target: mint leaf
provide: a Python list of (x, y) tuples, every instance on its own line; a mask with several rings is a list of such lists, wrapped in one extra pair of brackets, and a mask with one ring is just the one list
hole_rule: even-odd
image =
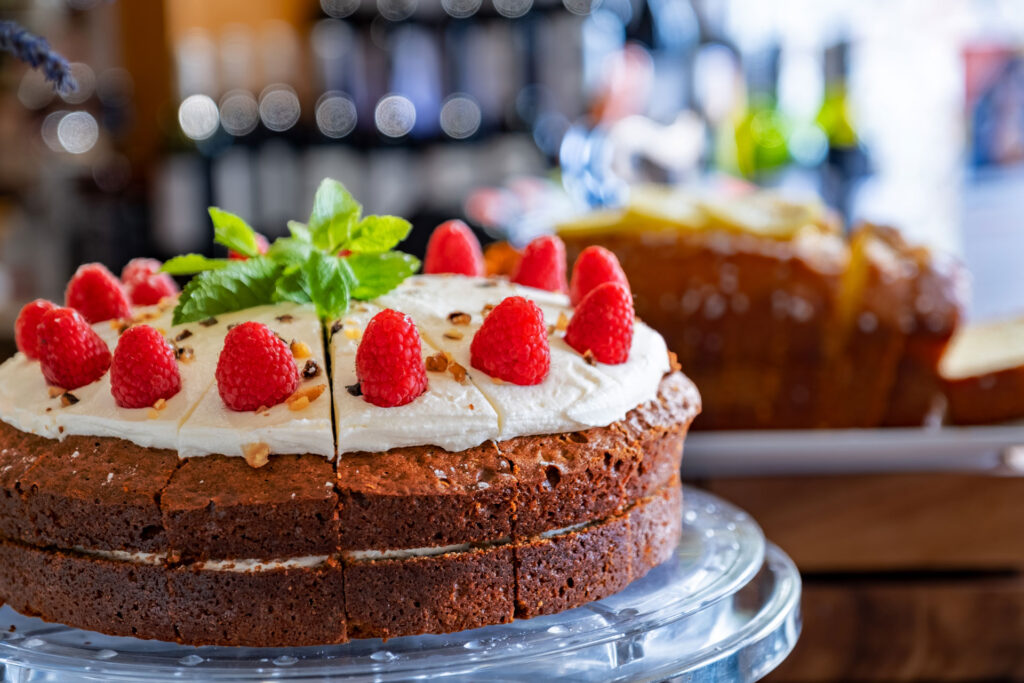
[(280, 266), (267, 258), (252, 258), (246, 261), (234, 261), (219, 269), (205, 272), (193, 278), (182, 291), (173, 318), (173, 324), (187, 323), (224, 313), (271, 303), (275, 292), (275, 285), (280, 273)]
[(225, 267), (231, 262), (225, 259), (211, 259), (199, 254), (192, 253), (174, 257), (163, 264), (160, 271), (173, 275), (189, 275), (201, 272), (220, 269)]
[(289, 238), (277, 238), (268, 250), (267, 256), (276, 262), (282, 265), (300, 264), (306, 262), (314, 251), (314, 247), (310, 244), (296, 237)]
[(320, 252), (315, 252), (304, 267), (312, 300), (316, 307), (318, 315), (323, 319), (337, 318), (347, 310), (349, 303), (349, 288), (351, 273), (346, 263), (340, 258)]
[(411, 223), (402, 218), (388, 215), (372, 215), (364, 218), (358, 223), (353, 238), (344, 246), (353, 252), (368, 253), (380, 253), (389, 251), (407, 237), (412, 227)]
[(328, 178), (322, 181), (315, 195), (313, 208), (308, 226), (314, 246), (325, 252), (334, 253), (351, 238), (352, 232), (359, 218), (362, 208), (340, 182)]
[(290, 220), (286, 223), (292, 237), (297, 240), (308, 243), (312, 242), (311, 234), (308, 226), (305, 224), (298, 221)]
[(242, 255), (252, 258), (260, 255), (259, 248), (255, 232), (241, 217), (216, 207), (209, 207), (208, 211), (214, 226), (215, 235), (214, 240), (218, 243)]
[(357, 283), (351, 293), (352, 299), (367, 300), (387, 293), (418, 270), (420, 263), (418, 259), (402, 252), (388, 252), (377, 254), (355, 253), (344, 259), (351, 269)]
[(299, 303), (308, 303), (312, 301), (312, 297), (307, 276), (302, 265), (294, 265), (285, 269), (276, 282), (273, 298), (274, 302), (288, 301)]

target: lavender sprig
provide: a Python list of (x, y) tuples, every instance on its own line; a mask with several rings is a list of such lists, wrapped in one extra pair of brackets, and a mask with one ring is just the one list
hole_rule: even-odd
[(18, 59), (29, 64), (34, 68), (42, 68), (46, 80), (52, 82), (57, 91), (63, 94), (76, 90), (77, 85), (71, 73), (69, 65), (65, 58), (53, 50), (45, 39), (28, 31), (14, 21), (0, 21), (0, 49), (11, 53)]

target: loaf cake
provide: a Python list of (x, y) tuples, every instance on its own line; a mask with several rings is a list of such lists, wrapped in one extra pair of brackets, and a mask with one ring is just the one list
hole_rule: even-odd
[(962, 327), (955, 334), (948, 350), (942, 358), (940, 367), (951, 420), (954, 424), (974, 425), (1024, 417), (1024, 321), (1017, 319), (970, 324)]
[(659, 334), (634, 318), (626, 282), (599, 282), (573, 307), (564, 293), (517, 284), (564, 268), (555, 243), (542, 243), (511, 280), (484, 277), (479, 247), (458, 224), (434, 232), (424, 275), (408, 276), (416, 260), (389, 249), (407, 234), (409, 225), (392, 217), (361, 217), (335, 183), (318, 194), (314, 215), (266, 252), (240, 218), (229, 231), (213, 211), (219, 241), (237, 252), (230, 262), (189, 255), (165, 263), (167, 272), (201, 271), (179, 296), (170, 291), (157, 305), (128, 307), (118, 280), (96, 265), (80, 270), (68, 287), (68, 303), (84, 288), (96, 304), (88, 314), (37, 301), (18, 318), (19, 353), (0, 368), (0, 599), (24, 614), (100, 632), (198, 645), (294, 646), (456, 631), (562, 611), (613, 594), (671, 556), (681, 533), (680, 461), (684, 435), (702, 405), (694, 384), (679, 371)]
[(616, 253), (634, 290), (637, 314), (663, 335), (684, 369), (700, 388), (705, 407), (697, 429), (765, 429), (866, 427), (923, 424), (942, 394), (937, 362), (961, 316), (964, 304), (962, 271), (954, 262), (905, 243), (894, 230), (870, 225), (857, 227), (849, 240), (840, 234), (837, 221), (818, 204), (787, 202), (768, 192), (752, 191), (724, 197), (665, 188), (637, 188), (624, 209), (598, 211), (558, 227), (571, 261), (588, 245), (601, 245)]

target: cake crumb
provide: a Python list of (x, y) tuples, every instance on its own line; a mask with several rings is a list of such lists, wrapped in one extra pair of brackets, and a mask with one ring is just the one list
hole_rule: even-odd
[(312, 353), (309, 346), (303, 342), (295, 340), (293, 340), (289, 346), (294, 357), (298, 359), (303, 359), (311, 357)]
[(456, 362), (450, 362), (448, 369), (455, 380), (461, 384), (465, 383), (468, 375), (466, 369), (460, 364)]
[(451, 340), (461, 340), (464, 336), (462, 332), (454, 329), (450, 329), (443, 333), (444, 338)]
[(268, 462), (271, 449), (266, 443), (260, 442), (244, 445), (242, 449), (244, 458), (249, 465), (254, 468), (259, 468), (265, 466)]
[(475, 408), (474, 404), (470, 403), (468, 406), (469, 410), (473, 411)]
[(681, 370), (681, 365), (678, 361), (678, 357), (676, 353), (672, 351), (668, 351), (668, 357), (670, 369), (673, 372)]
[(567, 328), (569, 324), (569, 319), (564, 312), (559, 312), (559, 314), (555, 326), (556, 331), (564, 332)]
[(449, 363), (448, 358), (443, 353), (439, 352), (425, 358), (425, 362), (426, 370), (432, 372), (444, 372), (447, 370)]
[(583, 359), (587, 364), (592, 366), (596, 365), (595, 357), (592, 351), (589, 349), (583, 353)]
[(289, 401), (288, 404), (289, 410), (296, 412), (307, 408), (310, 404), (308, 397), (302, 396), (293, 401)]
[(447, 317), (450, 324), (462, 326), (467, 325), (471, 322), (471, 315), (461, 311), (456, 311), (451, 313)]
[(360, 339), (362, 335), (362, 331), (357, 327), (345, 327), (344, 330), (345, 335), (348, 339), (355, 340)]

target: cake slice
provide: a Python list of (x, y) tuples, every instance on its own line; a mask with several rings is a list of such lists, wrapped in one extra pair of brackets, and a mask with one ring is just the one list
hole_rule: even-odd
[(964, 326), (957, 331), (942, 358), (940, 366), (950, 421), (956, 424), (982, 424), (1024, 418), (1024, 318)]

